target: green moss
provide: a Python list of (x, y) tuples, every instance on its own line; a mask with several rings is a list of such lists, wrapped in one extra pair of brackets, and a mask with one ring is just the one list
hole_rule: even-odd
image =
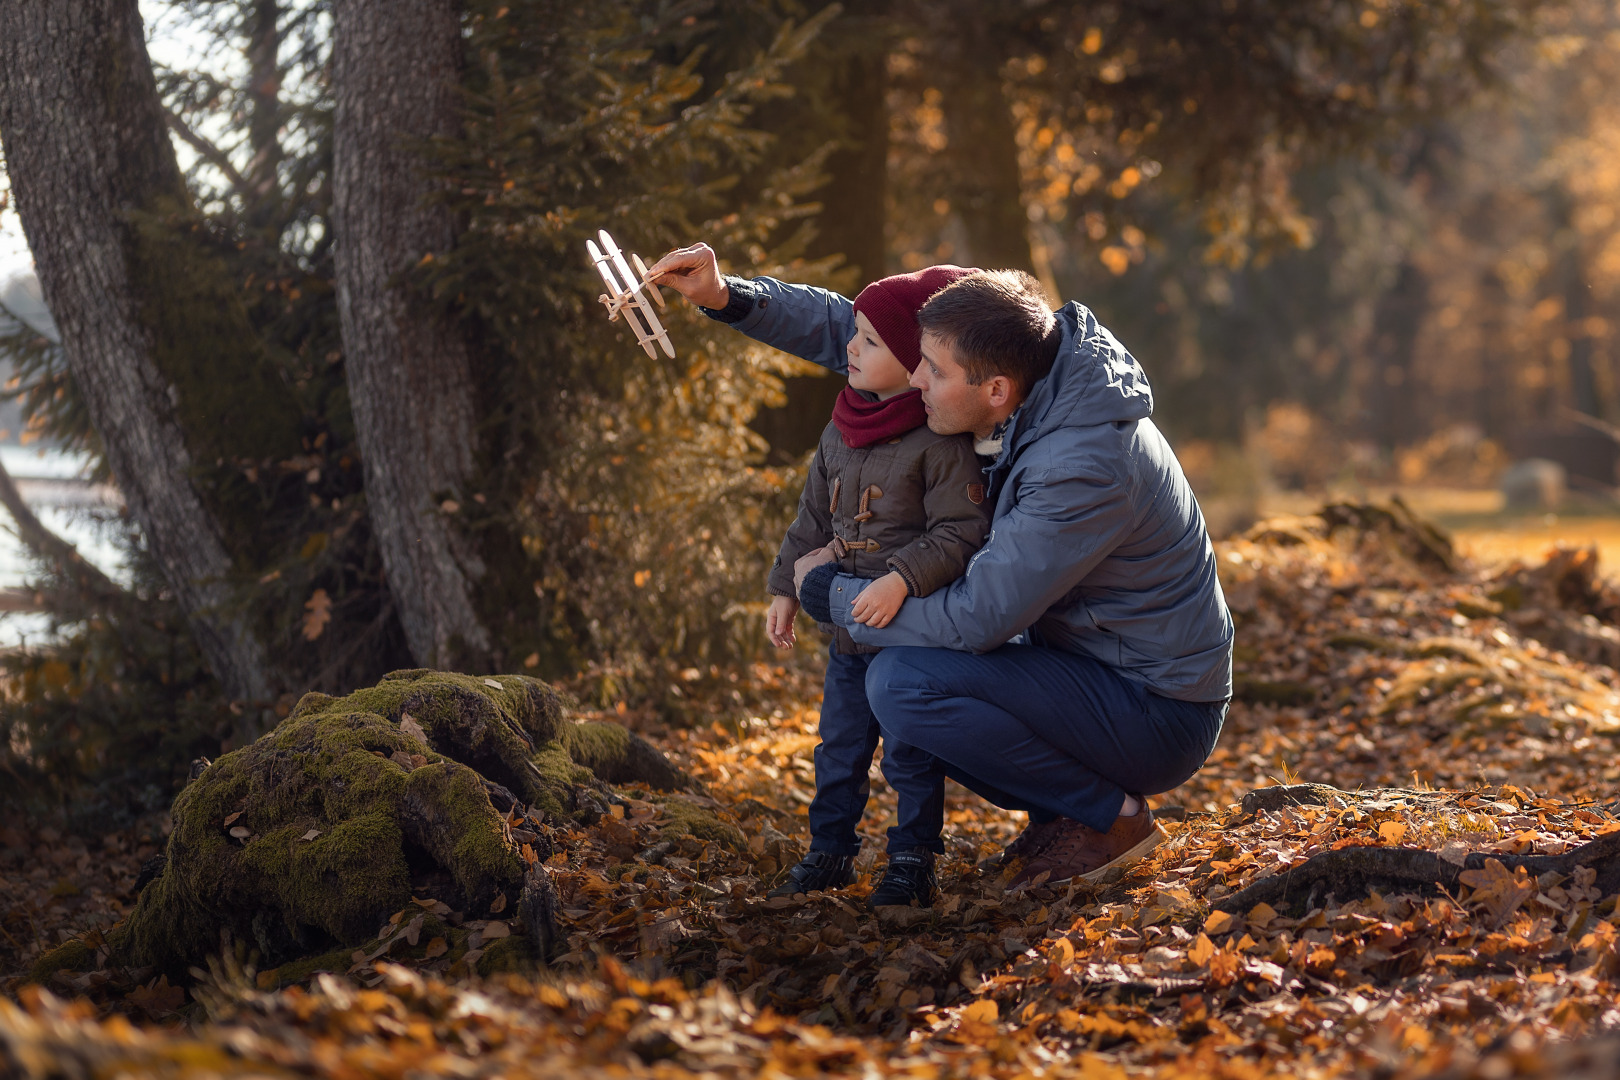
[(303, 839), (309, 830), (301, 823), (278, 829), (248, 844), (240, 857), (240, 866), (266, 884), (273, 882), (281, 898), (281, 913), (291, 934), (306, 926), (319, 929), (338, 941), (353, 941), (375, 931), (377, 908), (397, 909), (410, 901), (409, 883), (403, 851), (405, 845), (399, 824), (389, 813), (379, 810), (338, 822), (310, 842)]
[(345, 973), (352, 964), (352, 947), (344, 946), (323, 953), (292, 961), (270, 971), (273, 988), (280, 988), (303, 982), (320, 972)]
[(596, 722), (583, 722), (563, 727), (561, 741), (573, 760), (591, 769), (599, 779), (618, 784), (642, 783), (663, 790), (673, 790), (689, 786), (689, 781), (655, 748), (638, 735), (617, 724)]
[(576, 763), (561, 743), (555, 741), (538, 746), (532, 757), (538, 776), (533, 803), (545, 816), (561, 819), (570, 817), (571, 794), (579, 785), (595, 783), (595, 774), (589, 769)]
[(564, 733), (562, 744), (572, 759), (594, 770), (598, 765), (606, 766), (610, 763), (624, 759), (628, 754), (631, 743), (631, 731), (619, 725), (594, 722), (581, 722), (570, 726)]
[(478, 974), (488, 976), (500, 973), (521, 973), (531, 971), (540, 964), (528, 937), (510, 936), (489, 943), (477, 961), (476, 968)]
[[(257, 951), (264, 966), (277, 965), (281, 981), (301, 979), (312, 954), (347, 956), (354, 948), (375, 948), (376, 927), (410, 902), (412, 868), (436, 867), (450, 875), (468, 911), (483, 909), (499, 891), (515, 896), (523, 881), (523, 864), (488, 793), (485, 777), (501, 784), (553, 820), (598, 812), (600, 799), (579, 799), (580, 789), (602, 790), (604, 778), (680, 777), (650, 744), (612, 725), (576, 724), (566, 715), (564, 698), (543, 682), (522, 676), (485, 677), (417, 670), (392, 673), (377, 685), (340, 698), (308, 693), (278, 727), (251, 745), (220, 757), (176, 798), (164, 872), (142, 892), (128, 919), (109, 938), (121, 963), (151, 965), (179, 974), (218, 948), (223, 933)], [(671, 834), (741, 846), (739, 831), (691, 801), (671, 799)], [(421, 729), (421, 737), (402, 727), (407, 716)], [(442, 933), (463, 942), (465, 935), (445, 926)]]
[(28, 982), (43, 983), (58, 971), (87, 971), (95, 966), (95, 952), (84, 940), (76, 938), (65, 942), (43, 954), (28, 971)]
[(411, 814), (432, 813), (435, 817), (425, 832), (433, 842), (425, 845), (438, 863), (450, 872), (471, 907), (486, 907), (503, 885), (523, 880), (522, 862), (500, 828), (498, 817), (492, 829), (490, 819), (492, 808), (479, 776), (470, 769), (448, 765), (416, 769), (407, 779), (405, 800)]
[(685, 799), (670, 796), (660, 801), (665, 814), (672, 819), (672, 823), (661, 830), (661, 835), (668, 840), (690, 835), (699, 839), (717, 842), (733, 850), (741, 851), (745, 845), (745, 840), (740, 830), (734, 826), (721, 820), (714, 812)]

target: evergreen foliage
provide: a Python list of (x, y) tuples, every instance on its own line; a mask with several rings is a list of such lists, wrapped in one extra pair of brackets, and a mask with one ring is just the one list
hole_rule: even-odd
[[(695, 73), (704, 53), (693, 6), (673, 6), (648, 19), (614, 6), (581, 11), (562, 3), (479, 9), (472, 15), (466, 139), (435, 148), (448, 200), (468, 226), (456, 248), (420, 268), (423, 291), (474, 321), (485, 352), (486, 503), (459, 508), (477, 535), (514, 534), (522, 550), (492, 565), (490, 622), (507, 643), (507, 661), (528, 657), (550, 670), (599, 659), (628, 674), (749, 654), (755, 633), (737, 617), (750, 612), (797, 493), (797, 473), (758, 467), (767, 446), (747, 425), (762, 404), (779, 400), (786, 359), (750, 344), (682, 303), (669, 309), (679, 360), (647, 359), (620, 323), (609, 325), (595, 302), (602, 283), (580, 253), (599, 227), (649, 258), (700, 235), (746, 271), (825, 281), (829, 265), (803, 261), (822, 155), (772, 164), (772, 138), (747, 124), (755, 105), (792, 93), (782, 77), (835, 10), (799, 26), (785, 21), (767, 49), (710, 88)], [(511, 598), (538, 596), (538, 621)], [(745, 177), (758, 193), (738, 195)]]
[[(588, 663), (602, 674), (594, 690), (612, 698), (651, 691), (658, 673), (749, 654), (753, 628), (743, 626), (798, 491), (795, 470), (761, 468), (765, 443), (745, 426), (763, 403), (778, 402), (789, 361), (748, 344), (689, 308), (670, 314), (680, 360), (649, 362), (594, 301), (601, 284), (584, 258), (584, 239), (603, 226), (648, 255), (701, 234), (749, 270), (831, 282), (831, 263), (803, 260), (823, 152), (783, 163), (748, 117), (759, 104), (792, 95), (782, 76), (837, 9), (801, 25), (776, 15), (768, 45), (710, 83), (696, 73), (722, 24), (696, 18), (703, 5), (532, 5), (475, 7), (468, 15), (465, 139), (422, 148), (465, 227), (458, 246), (413, 271), (407, 286), (463, 322), (476, 343), (484, 411), (482, 479), (470, 504), (450, 507), (489, 565), (480, 596), (504, 667), (569, 673)], [(320, 4), (283, 13), (277, 96), (207, 71), (160, 71), (160, 83), (182, 139), (200, 151), (188, 177), (198, 214), (148, 225), (194, 236), (221, 262), (258, 338), (241, 349), (270, 357), (298, 408), (293, 453), (200, 462), (197, 484), (237, 510), (226, 518), (241, 591), (280, 667), (283, 716), (304, 687), (341, 692), (409, 662), (369, 531), (338, 330), (329, 223), (330, 102), (323, 94), (329, 20)], [(102, 797), (80, 805), (95, 813), (160, 806), (193, 757), (256, 735), (210, 680), (134, 535), (128, 538), (136, 584), (127, 598), (87, 597), (58, 568), (43, 564), (38, 582), (60, 642), (0, 658), (19, 690), (0, 713), (29, 795), (54, 800), (94, 787)], [(55, 348), (17, 335), (0, 344), (19, 366), (15, 393), (50, 439), (95, 454), (96, 440)], [(174, 7), (224, 47), (263, 56), (262, 3)], [(264, 109), (278, 118), (279, 139), (253, 120)], [(220, 379), (213, 389), (241, 403), (240, 388)], [(200, 134), (224, 128), (230, 141), (211, 143)]]

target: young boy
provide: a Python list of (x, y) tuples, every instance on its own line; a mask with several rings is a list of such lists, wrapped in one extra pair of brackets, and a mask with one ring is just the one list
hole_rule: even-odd
[[(798, 510), (768, 579), (767, 637), (779, 648), (791, 647), (798, 604), (792, 579), (796, 559), (829, 544), (843, 572), (874, 580), (856, 601), (854, 616), (866, 625), (886, 626), (907, 596), (924, 596), (960, 577), (989, 530), (982, 472), (969, 435), (940, 436), (929, 430), (920, 393), (908, 384), (920, 360), (917, 314), (932, 294), (973, 271), (950, 265), (883, 279), (864, 288), (853, 304), (855, 331), (846, 348), (849, 378), (820, 441)], [(809, 809), (810, 852), (769, 895), (773, 897), (849, 885), (860, 844), (857, 831), (869, 794), (868, 774), (880, 732), (865, 695), (865, 671), (879, 649), (856, 644), (844, 628), (821, 626), (832, 637), (815, 759), (816, 793)], [(898, 824), (888, 831), (888, 868), (868, 901), (871, 906), (932, 902), (936, 889), (933, 860), (942, 847), (944, 777), (932, 758), (908, 746), (887, 742), (882, 768), (898, 799)]]

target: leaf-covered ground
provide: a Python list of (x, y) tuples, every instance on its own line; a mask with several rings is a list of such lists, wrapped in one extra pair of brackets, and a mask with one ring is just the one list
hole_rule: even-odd
[[(848, 891), (790, 901), (760, 899), (767, 883), (803, 851), (816, 711), (808, 665), (741, 672), (750, 700), (776, 703), (738, 717), (727, 681), (692, 671), (684, 695), (701, 694), (721, 718), (707, 728), (648, 732), (707, 785), (709, 797), (748, 837), (744, 853), (693, 840), (660, 843), (658, 810), (633, 792), (595, 827), (552, 834), (567, 950), (549, 973), (479, 979), (467, 951), (434, 949), (423, 914), (498, 939), (512, 914), (409, 908), (329, 972), (278, 989), (285, 973), (253, 970), (226, 944), (210, 974), (187, 989), (131, 972), (64, 973), (0, 1006), (0, 1036), (21, 1075), (200, 1075), (248, 1070), (265, 1075), (790, 1075), (1023, 1076), (1615, 1076), (1620, 1052), (1605, 1039), (1620, 1026), (1620, 914), (1589, 868), (1535, 878), (1494, 861), (1464, 872), (1451, 893), (1315, 895), (1297, 911), (1260, 904), (1229, 913), (1213, 905), (1318, 853), (1355, 846), (1423, 848), (1458, 863), (1467, 852), (1556, 854), (1620, 828), (1614, 809), (1620, 701), (1614, 690), (1620, 602), (1581, 552), (1562, 552), (1537, 568), (1450, 569), (1426, 536), (1403, 517), (1328, 516), (1270, 523), (1219, 549), (1224, 582), (1239, 623), (1239, 697), (1211, 764), (1185, 787), (1156, 798), (1172, 840), (1122, 881), (1101, 891), (1063, 887), (1007, 895), (1001, 874), (975, 869), (1023, 824), (953, 788), (939, 907), (873, 917), (864, 908), (892, 801), (876, 770), (860, 881)], [(107, 923), (129, 902), (142, 836), (116, 835), (87, 846), (12, 830), (3, 839), (5, 963), (19, 969), (39, 942)], [(1246, 814), (1238, 804), (1247, 791), (1303, 779), (1363, 793)]]

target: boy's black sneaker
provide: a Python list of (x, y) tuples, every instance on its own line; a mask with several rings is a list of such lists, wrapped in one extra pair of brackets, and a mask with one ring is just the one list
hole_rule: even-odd
[(811, 851), (797, 864), (789, 870), (787, 880), (767, 893), (768, 898), (787, 897), (810, 892), (839, 888), (849, 885), (853, 879), (853, 856), (839, 856), (823, 851)]
[(934, 868), (934, 854), (926, 848), (891, 852), (883, 877), (868, 898), (868, 907), (875, 909), (883, 906), (908, 905), (931, 906), (938, 891)]

